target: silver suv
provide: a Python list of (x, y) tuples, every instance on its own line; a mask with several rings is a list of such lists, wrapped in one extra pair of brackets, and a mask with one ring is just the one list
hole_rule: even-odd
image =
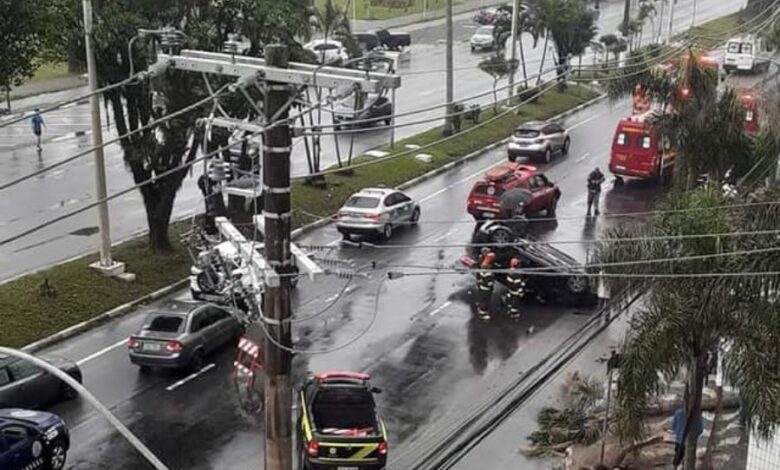
[(347, 241), (352, 234), (363, 235), (381, 235), (386, 239), (391, 237), (395, 227), (402, 225), (415, 225), (420, 217), (420, 209), (419, 204), (407, 195), (395, 189), (379, 188), (366, 188), (352, 195), (338, 213), (337, 229)]
[(554, 123), (535, 121), (529, 121), (518, 127), (513, 133), (508, 144), (508, 160), (514, 161), (521, 156), (540, 159), (546, 163), (551, 161), (553, 153), (559, 151), (564, 155), (568, 154), (570, 146), (570, 138), (567, 131), (558, 123)]

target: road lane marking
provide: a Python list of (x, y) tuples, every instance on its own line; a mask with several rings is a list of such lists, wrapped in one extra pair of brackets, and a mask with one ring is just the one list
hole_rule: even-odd
[(127, 344), (129, 338), (125, 338), (120, 341), (104, 348), (76, 362), (76, 364), (80, 366), (97, 358), (123, 345)]
[(434, 310), (428, 315), (432, 317), (433, 317), (451, 305), (453, 303), (450, 301), (446, 301), (446, 302)]
[(591, 154), (592, 153), (588, 152), (575, 160), (578, 162), (580, 162), (591, 156)]
[(198, 371), (193, 373), (186, 377), (182, 379), (167, 387), (166, 386), (166, 391), (172, 391), (181, 386), (193, 380), (208, 371), (216, 367), (215, 363), (210, 363)]

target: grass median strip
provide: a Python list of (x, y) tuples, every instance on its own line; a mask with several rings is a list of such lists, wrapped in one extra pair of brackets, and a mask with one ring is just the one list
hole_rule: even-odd
[[(146, 237), (142, 236), (117, 245), (113, 257), (126, 263), (128, 271), (137, 275), (136, 281), (131, 283), (104, 277), (87, 267), (98, 256), (90, 255), (37, 272), (0, 285), (0, 345), (18, 347), (38, 340), (183, 279), (189, 272), (190, 258), (184, 246), (178, 245), (173, 253), (153, 253), (149, 250)], [(465, 133), (473, 124), (465, 121), (460, 135), (421, 151), (432, 156), (428, 162), (417, 160), (413, 154), (387, 160), (355, 170), (352, 175), (332, 174), (325, 177), (326, 187), (315, 187), (302, 182), (295, 182), (292, 194), (294, 207), (316, 214), (333, 214), (350, 194), (361, 187), (381, 185), (395, 186), (453, 161), (509, 136), (515, 127), (524, 121), (547, 119), (596, 97), (596, 93), (583, 87), (570, 87), (565, 92), (549, 91), (536, 102), (523, 106), (519, 114), (511, 113), (481, 128)], [(381, 149), (392, 154), (405, 150), (411, 144), (422, 146), (441, 139), (441, 128), (436, 128), (397, 142), (395, 146)], [(190, 222), (172, 224), (170, 240), (178, 240), (180, 235), (190, 229)], [(296, 210), (293, 222), (294, 228), (313, 221)], [(494, 114), (493, 109), (481, 112), (480, 123), (490, 119)], [(360, 156), (353, 163), (364, 162), (372, 157)], [(52, 288), (51, 295), (45, 295), (45, 282)]]

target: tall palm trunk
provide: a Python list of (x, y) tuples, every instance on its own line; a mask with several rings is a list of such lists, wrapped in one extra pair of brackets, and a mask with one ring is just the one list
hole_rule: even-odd
[(688, 402), (686, 405), (686, 412), (687, 420), (686, 427), (688, 431), (685, 441), (685, 454), (683, 462), (683, 470), (696, 470), (696, 459), (698, 440), (699, 436), (697, 432), (699, 418), (701, 415), (701, 403), (706, 365), (706, 354), (700, 354), (698, 357), (692, 358), (688, 371), (689, 379), (689, 391)]
[(544, 69), (544, 65), (546, 58), (549, 40), (549, 31), (545, 36), (545, 40), (543, 48), (543, 53), (540, 64), (539, 73), (537, 79), (536, 85), (538, 86), (541, 82), (542, 78), (542, 73)]
[(526, 67), (526, 63), (524, 55), (524, 49), (522, 39), (522, 32), (518, 33), (519, 45), (519, 49), (521, 60), (523, 74), (524, 82), (524, 87), (528, 89), (528, 77)]

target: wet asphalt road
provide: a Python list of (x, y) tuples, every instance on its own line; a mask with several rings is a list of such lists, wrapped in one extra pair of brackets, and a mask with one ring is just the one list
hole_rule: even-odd
[[(73, 163), (7, 190), (0, 199), (0, 240), (94, 201), (94, 165), (91, 157), (87, 156)], [(47, 114), (46, 143), (41, 154), (36, 153), (28, 123), (23, 123), (0, 129), (0, 157), (4, 170), (0, 182), (8, 181), (56, 162), (90, 147), (88, 106), (80, 105)], [(96, 213), (88, 211), (0, 248), (0, 280), (95, 250), (98, 243)], [(443, 20), (408, 27), (413, 36), (411, 61), (400, 65), (399, 72), (403, 77), (403, 86), (397, 93), (396, 110), (401, 113), (441, 104), (444, 99), (444, 33)], [(455, 98), (460, 99), (490, 90), (491, 78), (477, 69), (476, 64), (489, 53), (471, 53), (467, 40), (475, 29), (470, 13), (457, 16), (455, 24)], [(114, 240), (121, 240), (145, 230), (146, 220), (140, 193), (134, 192), (110, 202), (112, 236)], [(109, 194), (131, 186), (133, 182), (122, 160), (121, 151), (116, 144), (106, 148), (107, 177)], [(194, 181), (203, 169), (197, 165), (178, 194), (173, 218), (182, 218), (202, 209), (201, 196)], [(431, 119), (436, 121), (397, 128), (395, 138), (402, 138), (432, 127), (444, 111), (436, 110), (396, 119), (396, 125)], [(387, 144), (391, 134), (390, 130), (378, 126), (373, 130), (354, 136), (354, 154)], [(698, 1), (697, 23), (737, 10), (745, 2)], [(599, 23), (602, 34), (614, 31), (622, 17), (622, 2), (603, 2)], [(524, 34), (523, 41), (530, 74), (537, 70), (542, 54), (542, 44), (534, 49), (530, 37)], [(676, 10), (675, 30), (689, 26), (693, 0), (680, 0)], [(302, 175), (308, 172), (303, 144), (300, 138), (293, 152), (293, 174)], [(336, 162), (336, 149), (331, 136), (322, 139), (323, 153), (322, 168)], [(103, 134), (106, 141), (117, 136), (104, 109), (103, 123), (109, 130)], [(347, 157), (351, 137), (341, 136), (339, 148), (342, 156)], [(493, 98), (485, 95), (476, 102), (487, 103)], [(78, 131), (88, 133), (77, 138), (69, 135)], [(551, 66), (552, 54), (547, 53), (547, 67)]]
[[(383, 392), (378, 399), (391, 439), (391, 458), (420, 437), (446, 429), (464, 408), (479, 400), (486, 387), (495, 387), (536, 362), (586, 321), (590, 312), (564, 306), (529, 303), (520, 323), (507, 322), (497, 309), (494, 321), (484, 323), (473, 320), (469, 292), (474, 282), (466, 275), (429, 275), (384, 282), (376, 299), (381, 270), (368, 280), (358, 280), (329, 310), (322, 312), (346, 281), (329, 277), (301, 283), (295, 294), (296, 319), (316, 318), (299, 322), (294, 329), (295, 347), (310, 350), (335, 350), (326, 354), (299, 355), (295, 361), (296, 381), (310, 372), (337, 369), (369, 371)], [(262, 455), (262, 422), (239, 409), (231, 375), (234, 350), (226, 350), (211, 359), (216, 366), (178, 387), (182, 374), (159, 372), (141, 376), (126, 358), (125, 339), (142, 323), (142, 312), (110, 323), (45, 352), (79, 360), (84, 372), (86, 386), (173, 468), (259, 469)], [(399, 231), (383, 250), (357, 250), (339, 247), (334, 227), (319, 229), (300, 243), (335, 246), (330, 256), (355, 260), (358, 265), (377, 260), (394, 265), (454, 266), (463, 252), (461, 247), (426, 247), (420, 246), (466, 243), (473, 227), (463, 208), (472, 181), (506, 156), (501, 148), (410, 190), (411, 194), (422, 201), (423, 218), (418, 228)], [(610, 129), (627, 109), (625, 104), (613, 107), (604, 102), (569, 118), (573, 143), (570, 156), (557, 159), (545, 169), (550, 178), (558, 182), (563, 193), (556, 223), (539, 223), (533, 228), (537, 237), (554, 242), (571, 242), (560, 246), (584, 263), (587, 246), (579, 240), (591, 239), (612, 222), (607, 213), (647, 210), (658, 188), (633, 183), (618, 191), (605, 191), (602, 218), (586, 223), (584, 178), (594, 165), (606, 166), (609, 142), (602, 129)], [(143, 460), (94, 413), (79, 401), (55, 406), (71, 426), (73, 443), (69, 469), (146, 469)], [(393, 249), (393, 244), (417, 245), (419, 249)], [(373, 321), (374, 303), (379, 307)]]

